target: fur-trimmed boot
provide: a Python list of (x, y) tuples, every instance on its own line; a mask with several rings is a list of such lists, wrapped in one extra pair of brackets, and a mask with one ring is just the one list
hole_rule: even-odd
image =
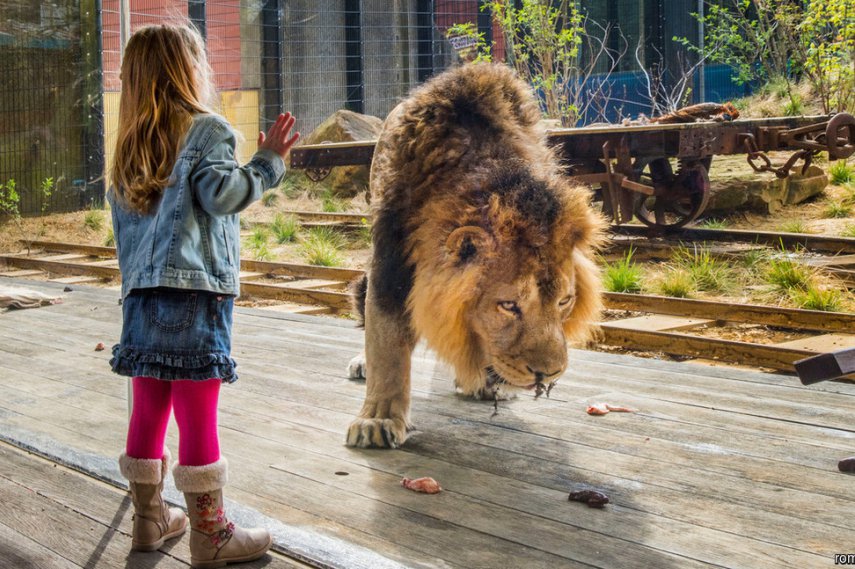
[(272, 544), (272, 537), (265, 529), (242, 529), (228, 520), (225, 513), (222, 489), (226, 484), (228, 467), (226, 459), (222, 458), (216, 462), (200, 466), (175, 465), (173, 472), (176, 487), (184, 493), (190, 519), (191, 528), (190, 547), (192, 567), (208, 569), (222, 567), (227, 564), (251, 561), (259, 558), (267, 552)]
[(141, 551), (153, 551), (159, 549), (166, 540), (181, 536), (186, 529), (187, 519), (182, 509), (168, 507), (164, 502), (162, 496), (163, 485), (171, 460), (168, 449), (164, 449), (164, 456), (160, 459), (138, 459), (130, 457), (123, 453), (119, 459), (120, 472), (128, 479), (134, 507), (132, 542), (132, 550)]

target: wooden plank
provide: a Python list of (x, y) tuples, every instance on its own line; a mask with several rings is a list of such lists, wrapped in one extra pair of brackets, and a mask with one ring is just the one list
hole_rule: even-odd
[(301, 279), (292, 282), (278, 283), (279, 286), (290, 288), (316, 289), (346, 290), (349, 283), (337, 280), (319, 279)]
[(707, 338), (671, 332), (624, 329), (609, 322), (600, 324), (602, 332), (602, 344), (638, 349), (653, 350), (675, 355), (701, 357), (782, 370), (794, 370), (792, 363), (813, 353), (807, 350), (726, 340), (715, 338)]
[(314, 290), (301, 288), (296, 286), (275, 285), (250, 282), (241, 284), (242, 294), (266, 298), (279, 299), (302, 304), (319, 305), (347, 311), (350, 307), (350, 295), (345, 293)]
[(670, 331), (686, 330), (715, 323), (713, 320), (688, 318), (666, 315), (646, 315), (642, 316), (609, 321), (609, 323), (620, 327), (624, 329), (635, 330)]
[(304, 264), (271, 262), (241, 259), (241, 270), (265, 273), (269, 275), (291, 276), (302, 278), (314, 278), (349, 281), (362, 276), (364, 272), (360, 270), (325, 267)]
[(45, 272), (41, 270), (35, 270), (23, 269), (21, 270), (14, 270), (10, 271), (0, 272), (0, 276), (12, 278), (19, 278), (45, 275)]
[(99, 282), (102, 280), (96, 277), (82, 276), (71, 276), (69, 277), (65, 277), (51, 278), (49, 282), (54, 282), (64, 284), (79, 284)]
[(115, 257), (115, 247), (98, 246), (75, 243), (67, 243), (37, 240), (30, 243), (32, 247), (39, 248), (48, 251), (83, 254), (84, 255), (103, 257)]
[(646, 295), (641, 295), (622, 293), (604, 293), (606, 308), (613, 309), (674, 315), (689, 318), (699, 318), (731, 322), (743, 322), (798, 329), (845, 333), (855, 329), (855, 314), (796, 309), (773, 306), (727, 303)]
[(40, 257), (38, 258), (45, 261), (68, 261), (86, 259), (88, 255), (84, 255), (77, 253), (66, 253), (62, 254), (49, 255)]
[(681, 228), (672, 232), (663, 232), (639, 225), (623, 225), (609, 227), (612, 233), (623, 235), (636, 236), (665, 235), (670, 238), (675, 238), (687, 241), (737, 241), (751, 243), (761, 243), (775, 247), (803, 247), (810, 251), (832, 253), (855, 253), (855, 238), (836, 237), (820, 235), (728, 229), (724, 230), (697, 228)]
[(279, 304), (269, 306), (258, 307), (258, 309), (263, 310), (290, 313), (312, 315), (317, 315), (332, 314), (332, 309), (325, 307), (308, 306), (289, 303)]
[(11, 256), (0, 256), (0, 263), (24, 269), (36, 269), (58, 274), (77, 275), (85, 276), (90, 275), (108, 279), (121, 276), (118, 267), (96, 266), (60, 261), (46, 261), (41, 259)]
[(855, 335), (849, 334), (822, 334), (824, 335), (813, 336), (775, 344), (778, 346), (810, 351), (819, 353), (837, 351), (842, 349), (855, 347)]
[[(127, 558), (127, 564), (121, 563), (122, 567), (141, 569), (145, 567), (185, 567), (189, 565), (190, 554), (186, 537), (167, 542), (161, 551), (140, 553), (130, 551), (130, 536), (132, 529), (132, 506), (125, 490), (110, 486), (71, 469), (30, 453), (26, 453), (10, 445), (0, 443), (0, 482), (9, 481), (25, 490), (28, 496), (42, 504), (41, 509), (62, 509), (80, 516), (79, 524), (90, 532), (93, 525), (104, 527), (111, 540), (117, 540), (120, 549)], [(297, 561), (276, 553), (270, 553), (258, 563), (276, 569), (301, 569), (309, 566)], [(65, 560), (67, 564), (43, 565), (50, 567), (98, 567), (111, 568), (120, 565), (110, 565), (108, 561), (94, 556), (98, 553), (98, 548), (86, 549), (82, 542), (77, 548), (92, 554), (85, 565)], [(36, 543), (47, 541), (39, 535), (45, 532), (64, 532), (65, 528), (45, 524), (39, 526), (37, 532), (27, 534)], [(67, 552), (59, 551), (55, 553), (40, 544), (42, 550), (51, 553), (64, 560)], [(3, 558), (2, 536), (0, 538), (0, 562)], [(1, 567), (22, 567), (22, 565), (5, 565)], [(5, 526), (0, 525), (0, 536)]]
[(80, 567), (56, 553), (13, 528), (9, 527), (0, 521), (0, 567), (9, 568), (19, 568), (76, 569)]

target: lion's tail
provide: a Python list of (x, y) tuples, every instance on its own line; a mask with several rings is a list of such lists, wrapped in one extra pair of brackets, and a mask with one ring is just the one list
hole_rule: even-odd
[(367, 273), (351, 282), (349, 287), (351, 296), (351, 304), (354, 312), (357, 317), (359, 327), (364, 327), (365, 311), (365, 307), (368, 278)]

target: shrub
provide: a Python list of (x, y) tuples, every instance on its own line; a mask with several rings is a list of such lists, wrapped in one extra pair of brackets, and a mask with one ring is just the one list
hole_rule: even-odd
[(835, 201), (830, 201), (823, 210), (822, 215), (826, 218), (844, 218), (849, 217), (852, 212), (852, 205), (848, 203)]
[(273, 191), (269, 191), (262, 194), (261, 201), (264, 207), (271, 207), (275, 205), (278, 199), (279, 195)]
[(259, 226), (254, 228), (247, 239), (248, 245), (250, 248), (257, 249), (267, 245), (269, 234), (268, 230), (265, 227)]
[(115, 247), (115, 239), (114, 232), (112, 227), (108, 227), (106, 235), (104, 239), (104, 247)]
[(663, 295), (672, 297), (685, 298), (689, 297), (696, 287), (693, 277), (689, 272), (681, 268), (671, 268), (659, 284), (659, 290)]
[(779, 231), (787, 233), (809, 233), (807, 226), (804, 221), (796, 219), (794, 220), (790, 220), (783, 222), (779, 227)]
[(787, 258), (774, 258), (769, 260), (769, 264), (765, 276), (765, 280), (779, 289), (783, 291), (788, 292), (794, 289), (803, 290), (809, 290), (813, 276), (811, 269), (805, 265)]
[(102, 229), (104, 222), (104, 214), (103, 210), (92, 208), (84, 214), (83, 226), (93, 231), (98, 232)]
[(633, 250), (631, 247), (626, 255), (621, 259), (612, 263), (606, 263), (604, 274), (604, 286), (607, 291), (612, 292), (637, 293), (641, 291), (641, 281), (642, 277), (640, 267), (632, 261)]
[(846, 162), (846, 160), (838, 160), (830, 165), (828, 171), (832, 184), (839, 185), (847, 184), (855, 181), (855, 169)]
[(734, 282), (734, 274), (728, 265), (715, 257), (708, 248), (695, 246), (691, 250), (686, 247), (680, 247), (675, 250), (671, 260), (675, 265), (689, 273), (698, 289), (704, 291), (725, 291), (731, 288)]
[(840, 291), (833, 289), (822, 289), (811, 286), (807, 290), (801, 291), (794, 291), (792, 295), (793, 300), (799, 307), (804, 309), (825, 311), (832, 312), (840, 312), (843, 308), (843, 296)]
[(301, 252), (308, 263), (313, 265), (328, 266), (337, 266), (343, 264), (343, 259), (340, 251), (343, 245), (342, 238), (340, 234), (329, 228), (322, 227), (311, 229), (305, 233), (300, 244)]
[(294, 241), (299, 229), (299, 223), (297, 219), (294, 215), (283, 216), (282, 214), (277, 214), (269, 227), (272, 232), (275, 240), (279, 244)]

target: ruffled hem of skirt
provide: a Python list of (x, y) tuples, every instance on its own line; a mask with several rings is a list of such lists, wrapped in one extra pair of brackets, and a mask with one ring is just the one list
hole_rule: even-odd
[(123, 348), (116, 344), (113, 348), (113, 356), (109, 362), (113, 371), (120, 375), (132, 377), (140, 376), (149, 377), (165, 380), (205, 380), (213, 378), (218, 378), (227, 383), (234, 383), (238, 378), (236, 368), (237, 364), (229, 355), (220, 353), (194, 354), (144, 353), (132, 348)]

